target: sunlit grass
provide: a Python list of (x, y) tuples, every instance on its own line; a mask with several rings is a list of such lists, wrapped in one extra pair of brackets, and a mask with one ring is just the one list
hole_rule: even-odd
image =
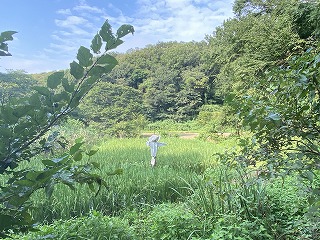
[[(100, 173), (108, 183), (108, 188), (101, 189), (100, 193), (95, 197), (93, 192), (86, 186), (78, 186), (76, 191), (73, 191), (67, 187), (62, 185), (57, 186), (52, 197), (47, 201), (43, 192), (37, 193), (33, 198), (35, 205), (33, 212), (36, 218), (40, 221), (46, 220), (51, 221), (54, 219), (67, 219), (71, 217), (85, 215), (92, 209), (108, 214), (116, 215), (126, 210), (136, 208), (143, 208), (165, 202), (176, 202), (181, 200), (181, 195), (186, 196), (192, 193), (187, 187), (187, 182), (191, 182), (194, 177), (204, 172), (206, 168), (215, 164), (215, 158), (214, 154), (217, 152), (223, 152), (232, 147), (235, 143), (235, 139), (229, 139), (215, 143), (203, 141), (195, 139), (161, 138), (160, 142), (164, 142), (168, 145), (159, 148), (157, 159), (157, 166), (153, 168), (150, 165), (150, 150), (146, 145), (146, 139), (138, 138), (133, 139), (110, 139), (105, 141), (98, 146), (99, 150), (90, 160), (100, 164)], [(122, 175), (109, 176), (106, 174), (120, 168), (124, 170)], [(179, 188), (179, 194), (175, 190)]]

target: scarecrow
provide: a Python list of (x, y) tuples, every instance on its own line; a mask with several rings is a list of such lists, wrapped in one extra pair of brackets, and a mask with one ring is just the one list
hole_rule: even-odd
[(167, 144), (158, 142), (160, 138), (160, 136), (158, 135), (154, 135), (150, 136), (148, 141), (146, 142), (147, 146), (149, 146), (151, 150), (151, 165), (153, 168), (156, 164), (156, 156), (158, 148), (158, 147), (166, 145)]

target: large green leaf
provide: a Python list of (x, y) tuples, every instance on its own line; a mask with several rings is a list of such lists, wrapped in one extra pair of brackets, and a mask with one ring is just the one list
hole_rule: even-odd
[(39, 97), (40, 97), (38, 93), (34, 94), (29, 98), (29, 104), (35, 107), (39, 107), (41, 106), (41, 102)]
[[(6, 215), (2, 213), (0, 213), (1, 223), (0, 229), (6, 229), (4, 228), (9, 227), (17, 223), (17, 221), (16, 216), (12, 216)], [(0, 235), (0, 236), (9, 237), (8, 235), (1, 235), (2, 233)]]
[(112, 70), (116, 65), (108, 64), (109, 65), (105, 64), (107, 65), (98, 65), (93, 68), (90, 72), (89, 75), (92, 76), (100, 76), (107, 73), (111, 72)]
[(5, 127), (0, 127), (0, 137), (4, 139), (1, 141), (5, 141), (3, 140), (7, 139), (11, 138), (13, 134), (12, 130)]
[(60, 165), (64, 164), (68, 161), (69, 157), (68, 155), (64, 155), (64, 156), (58, 158), (54, 158), (52, 161), (55, 163), (59, 164)]
[(0, 49), (4, 51), (8, 51), (8, 44), (4, 43), (0, 43)]
[(83, 142), (77, 142), (79, 143), (75, 143), (70, 149), (70, 154), (73, 155), (80, 150), (80, 148), (83, 144)]
[(54, 189), (54, 185), (55, 187), (54, 183), (50, 184), (47, 184), (45, 187), (45, 192), (47, 197), (50, 198), (52, 196)]
[(73, 61), (74, 62), (70, 63), (70, 74), (76, 78), (77, 79), (81, 79), (83, 77), (84, 71), (83, 67), (78, 64), (77, 62)]
[(93, 63), (92, 59), (93, 55), (91, 54), (90, 50), (82, 46), (81, 46), (78, 51), (77, 58), (79, 60), (79, 64), (83, 67), (87, 67), (91, 65)]
[(20, 118), (28, 114), (28, 112), (34, 109), (34, 107), (30, 105), (26, 105), (22, 106), (17, 106), (13, 111), (13, 115), (14, 115), (19, 118)]
[(70, 97), (68, 93), (66, 92), (62, 92), (58, 94), (55, 94), (53, 97), (53, 101), (56, 102), (60, 102), (64, 101), (68, 102), (70, 99)]
[(19, 118), (17, 117), (13, 114), (14, 110), (14, 109), (8, 106), (1, 108), (1, 114), (6, 117), (3, 119), (6, 123), (11, 124), (15, 124), (18, 120)]
[(0, 36), (0, 42), (9, 41), (13, 40), (13, 39), (12, 35), (18, 32), (14, 31), (4, 31), (6, 32), (2, 32)]
[(130, 33), (134, 34), (132, 33), (134, 33), (134, 29), (133, 26), (126, 24), (122, 25), (117, 31), (117, 34), (118, 38), (121, 38), (126, 35)]
[(42, 162), (45, 166), (50, 167), (58, 165), (54, 162), (55, 161), (45, 159), (43, 160), (42, 161)]
[(51, 88), (52, 89), (56, 89), (59, 84), (60, 84), (62, 79), (64, 75), (64, 73), (60, 71), (61, 72), (56, 72), (50, 75), (47, 80), (47, 87)]
[(82, 98), (82, 96), (78, 95), (77, 95), (73, 97), (71, 102), (69, 106), (69, 108), (73, 109), (74, 108), (78, 106), (80, 102), (80, 101)]
[(98, 152), (98, 149), (92, 149), (88, 152), (85, 153), (89, 156), (92, 156)]
[(69, 93), (73, 93), (74, 91), (74, 86), (73, 84), (69, 84), (68, 80), (65, 78), (63, 78), (62, 81), (62, 85), (66, 92), (67, 91)]
[(33, 123), (29, 121), (27, 122), (21, 122), (14, 127), (14, 132), (18, 133), (22, 135), (26, 135), (26, 133), (29, 133), (35, 130), (37, 128), (32, 124)]
[(83, 151), (79, 150), (75, 152), (73, 156), (73, 158), (75, 161), (79, 161), (82, 160), (83, 157), (82, 152)]
[(97, 33), (93, 39), (91, 43), (91, 46), (90, 46), (94, 53), (98, 54), (99, 52), (100, 54), (100, 50), (102, 45), (102, 40), (99, 34)]
[(94, 75), (86, 79), (86, 82), (85, 80), (84, 85), (88, 85), (91, 86), (96, 83), (97, 83), (98, 79), (99, 81), (99, 76)]
[(105, 72), (106, 73), (108, 73), (112, 71), (112, 69), (117, 65), (113, 65), (111, 63), (110, 65), (106, 65), (104, 66)]
[(113, 39), (115, 38), (112, 32), (111, 25), (107, 22), (109, 21), (105, 21), (105, 22), (101, 28), (100, 32), (99, 30), (99, 35), (102, 37), (103, 41), (108, 42)]
[(90, 76), (100, 76), (105, 73), (106, 73), (106, 69), (102, 66), (96, 65), (98, 66), (96, 66), (89, 72)]
[(48, 88), (40, 86), (36, 86), (32, 88), (35, 90), (40, 94), (44, 96), (49, 97), (51, 93), (50, 92)]
[(123, 43), (124, 42), (120, 39), (116, 38), (114, 39), (113, 39), (108, 42), (107, 43), (105, 48), (106, 52), (108, 50), (114, 49)]
[[(0, 56), (12, 56), (10, 53), (6, 52), (6, 50), (5, 51), (3, 51), (0, 49)], [(1, 47), (0, 47), (1, 48)]]
[(36, 181), (36, 180), (41, 173), (43, 173), (43, 171), (30, 171), (26, 174), (26, 178), (31, 181)]
[(100, 59), (99, 57), (98, 64), (102, 65), (100, 64), (104, 64), (117, 65), (118, 63), (118, 62), (115, 57), (112, 56), (108, 54), (105, 55), (103, 55)]
[(6, 41), (10, 41), (14, 39), (13, 38), (12, 35), (16, 33), (15, 31), (5, 31), (0, 34), (0, 56), (12, 56), (8, 51), (8, 47), (7, 43), (3, 43)]
[(25, 179), (24, 180), (20, 180), (15, 182), (16, 185), (24, 186), (29, 187), (31, 187), (35, 185), (36, 184), (32, 181)]

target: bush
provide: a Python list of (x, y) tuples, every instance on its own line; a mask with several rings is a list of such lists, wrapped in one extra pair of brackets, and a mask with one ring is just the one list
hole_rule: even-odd
[(124, 240), (128, 239), (136, 239), (133, 230), (129, 225), (127, 221), (121, 219), (116, 217), (112, 217), (102, 216), (100, 213), (93, 211), (91, 215), (87, 217), (83, 217), (75, 219), (71, 219), (67, 221), (60, 220), (51, 225), (45, 226), (40, 227), (38, 232), (30, 233), (24, 236), (19, 235), (12, 238), (15, 239), (28, 240), (45, 239), (62, 239), (60, 240), (69, 239), (67, 240), (76, 239), (120, 239)]
[(287, 177), (285, 182), (280, 178), (276, 178), (267, 180), (257, 179), (254, 175), (250, 176), (250, 172), (235, 172), (231, 169), (217, 166), (214, 169), (206, 171), (204, 175), (204, 181), (199, 181), (197, 187), (194, 189), (190, 187), (194, 194), (188, 199), (187, 204), (200, 219), (208, 216), (211, 218), (213, 230), (209, 240), (218, 239), (318, 239), (319, 235), (319, 223), (313, 222), (307, 218), (306, 214), (308, 210), (307, 197), (305, 189), (297, 179), (293, 177)]
[(73, 144), (74, 139), (81, 138), (83, 138), (87, 145), (93, 145), (101, 140), (101, 136), (98, 134), (101, 133), (94, 128), (89, 126), (89, 127), (85, 126), (85, 124), (79, 120), (78, 119), (74, 119), (69, 117), (64, 121), (58, 125), (53, 128), (52, 131), (56, 131), (59, 132), (59, 136), (60, 138), (64, 138), (69, 144)]
[(249, 221), (238, 216), (230, 215), (225, 215), (217, 220), (215, 224), (215, 228), (209, 239), (212, 240), (216, 240), (220, 239), (227, 240), (231, 240), (235, 239), (242, 240), (258, 240), (262, 239), (266, 240), (271, 239), (275, 239), (268, 232), (266, 228), (264, 227), (264, 223), (262, 219), (257, 218), (252, 221)]
[(183, 239), (191, 239), (191, 237), (201, 235), (201, 221), (197, 219), (195, 215), (183, 205), (169, 204), (162, 204), (157, 206), (142, 220), (137, 219), (135, 223), (135, 228), (140, 232), (140, 236), (144, 239), (156, 239), (169, 240), (176, 239), (174, 240)]
[(268, 206), (270, 210), (268, 227), (274, 232), (275, 238), (280, 239), (319, 239), (319, 221), (314, 222), (307, 216), (308, 208), (308, 191), (305, 186), (303, 186), (297, 177), (291, 176), (287, 176), (285, 180), (280, 178), (272, 179), (272, 182), (267, 187)]

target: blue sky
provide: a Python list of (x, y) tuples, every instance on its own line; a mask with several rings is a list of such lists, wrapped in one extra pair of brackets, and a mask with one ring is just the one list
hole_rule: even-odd
[(37, 73), (68, 68), (70, 63), (75, 59), (78, 48), (82, 45), (89, 48), (91, 40), (107, 18), (113, 28), (114, 32), (123, 24), (132, 24), (136, 34), (124, 37), (125, 43), (115, 50), (122, 53), (129, 49), (142, 48), (149, 44), (155, 44), (159, 42), (174, 41), (202, 41), (206, 34), (210, 34), (227, 19), (233, 17), (232, 8), (233, 0), (0, 0), (2, 8), (0, 26), (0, 32), (11, 30), (17, 31), (12, 42), (9, 42), (9, 50), (13, 57), (0, 57), (0, 71), (4, 72), (8, 69), (20, 69), (30, 73)]

